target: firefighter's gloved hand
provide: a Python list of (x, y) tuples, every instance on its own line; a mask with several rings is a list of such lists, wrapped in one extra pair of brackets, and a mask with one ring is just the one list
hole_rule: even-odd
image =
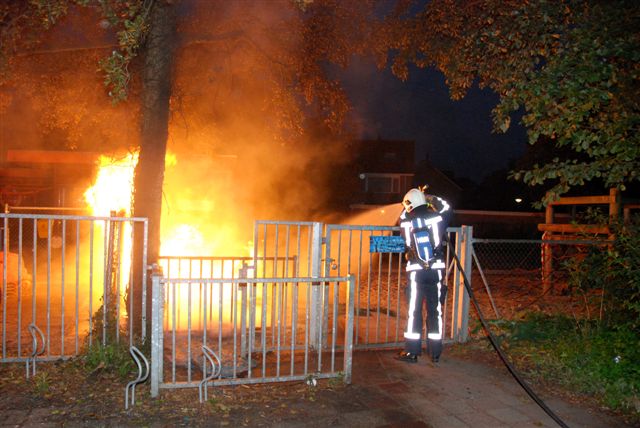
[(434, 259), (439, 259), (444, 257), (445, 255), (444, 247), (441, 245), (434, 249), (433, 256)]

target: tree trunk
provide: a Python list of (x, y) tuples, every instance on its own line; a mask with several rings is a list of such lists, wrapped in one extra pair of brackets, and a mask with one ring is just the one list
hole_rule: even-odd
[[(148, 265), (158, 262), (160, 247), (160, 231), (162, 196), (166, 148), (168, 135), (169, 103), (171, 92), (174, 61), (174, 50), (176, 26), (175, 11), (170, 1), (155, 1), (149, 19), (150, 29), (142, 52), (144, 61), (142, 74), (143, 84), (141, 99), (141, 120), (139, 157), (135, 172), (133, 206), (133, 216), (138, 217), (146, 217), (149, 221), (149, 227), (147, 261)], [(133, 259), (134, 285), (128, 297), (133, 299), (134, 310), (132, 316), (134, 331), (138, 336), (141, 325), (142, 293), (143, 287), (147, 288), (147, 327), (150, 321), (151, 301), (150, 277), (146, 284), (142, 284), (143, 261), (142, 257), (144, 241), (141, 228), (134, 231)]]

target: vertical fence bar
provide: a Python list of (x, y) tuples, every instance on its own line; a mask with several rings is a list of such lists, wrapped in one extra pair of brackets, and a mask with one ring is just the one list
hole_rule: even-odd
[(261, 376), (265, 376), (266, 367), (267, 345), (267, 313), (268, 291), (268, 285), (266, 281), (262, 281), (262, 286), (261, 311), (261, 326), (260, 330), (261, 340), (262, 364), (262, 369)]
[(66, 260), (65, 256), (66, 250), (66, 220), (62, 220), (62, 224), (61, 237), (62, 240), (61, 247), (61, 308), (60, 321), (61, 325), (60, 329), (61, 341), (61, 345), (60, 356), (64, 355), (65, 335), (65, 264)]
[(291, 330), (291, 337), (290, 352), (291, 356), (290, 369), (290, 375), (294, 374), (295, 351), (296, 339), (297, 335), (298, 307), (298, 291), (299, 283), (295, 282), (296, 283), (291, 283), (292, 287), (292, 305), (291, 303), (292, 310), (291, 321), (292, 325)]
[(151, 365), (150, 382), (151, 396), (156, 398), (159, 394), (159, 386), (162, 381), (163, 361), (163, 349), (164, 297), (164, 284), (161, 283), (162, 276), (158, 266), (154, 266), (154, 271), (152, 275), (152, 315), (151, 338)]
[(359, 321), (360, 315), (360, 303), (361, 305), (360, 296), (360, 288), (362, 281), (361, 282), (362, 253), (363, 231), (361, 228), (360, 232), (358, 252), (358, 258), (356, 279), (356, 283), (357, 289), (355, 295), (355, 306), (358, 308), (357, 317), (354, 321), (355, 321), (355, 343), (358, 344), (360, 331), (359, 327), (360, 325)]
[(46, 308), (47, 315), (46, 328), (46, 337), (47, 347), (46, 345), (47, 352), (47, 356), (51, 356), (51, 348), (50, 350), (51, 339), (50, 335), (51, 331), (51, 270), (52, 256), (51, 254), (52, 250), (51, 246), (52, 230), (52, 220), (48, 218), (47, 231), (47, 281)]
[[(190, 283), (187, 286), (187, 350), (187, 373), (188, 381), (191, 382), (192, 370), (191, 356), (192, 348), (192, 321), (191, 317), (192, 313), (192, 287)], [(191, 275), (190, 268), (189, 270), (189, 278)]]
[(109, 293), (108, 288), (109, 284), (108, 275), (108, 265), (109, 243), (109, 235), (110, 221), (103, 220), (104, 226), (104, 241), (103, 248), (104, 254), (103, 267), (103, 295), (102, 316), (103, 320), (102, 329), (102, 345), (105, 346), (107, 338), (107, 312), (109, 303)]
[(88, 317), (89, 323), (89, 346), (92, 346), (93, 342), (93, 284), (94, 250), (94, 235), (95, 221), (91, 220), (90, 224), (89, 241), (89, 307), (88, 305), (89, 311)]
[(398, 256), (398, 261), (397, 270), (398, 272), (396, 286), (396, 312), (397, 316), (396, 321), (396, 328), (394, 342), (398, 343), (400, 339), (401, 329), (402, 328), (400, 320), (401, 308), (401, 278), (403, 274), (402, 265), (402, 261), (403, 259), (401, 253)]
[(344, 374), (344, 383), (349, 384), (351, 383), (352, 373), (352, 357), (354, 341), (353, 343), (354, 336), (353, 332), (354, 324), (354, 306), (355, 280), (354, 276), (350, 275), (348, 280), (346, 298), (345, 328), (343, 366)]
[(18, 297), (17, 320), (17, 336), (18, 356), (22, 355), (21, 354), (21, 336), (20, 332), (22, 331), (22, 298), (23, 300), (22, 291), (23, 280), (22, 275), (22, 259), (23, 251), (22, 253), (23, 241), (23, 220), (21, 217), (18, 221), (18, 264), (17, 268), (18, 272), (18, 279), (17, 283), (18, 287), (17, 292)]
[(33, 237), (33, 255), (32, 278), (32, 297), (31, 295), (32, 303), (32, 324), (36, 325), (36, 295), (37, 273), (37, 222), (38, 220), (34, 218)]
[(391, 316), (390, 318), (391, 296), (391, 283), (392, 285), (391, 279), (392, 263), (393, 253), (386, 253), (388, 257), (387, 275), (387, 279), (386, 284), (387, 284), (386, 309), (386, 313), (385, 336), (385, 342), (389, 342), (389, 334), (390, 324)]
[(377, 272), (376, 297), (376, 327), (375, 342), (377, 343), (379, 342), (380, 328), (381, 306), (381, 299), (382, 277), (382, 265), (383, 253), (379, 253), (377, 256), (378, 260)]
[[(141, 291), (142, 299), (141, 318), (142, 322), (141, 329), (141, 339), (143, 342), (146, 338), (147, 316), (147, 268), (148, 246), (148, 218), (143, 218), (143, 243), (142, 266), (141, 265), (142, 273), (142, 278)], [(131, 285), (132, 292), (134, 285), (132, 280)]]
[[(454, 305), (452, 316), (452, 336), (455, 342), (465, 342), (468, 337), (469, 296), (465, 288), (463, 274), (458, 268), (457, 263), (454, 269), (454, 295), (453, 297)], [(472, 226), (465, 226), (463, 225), (456, 237), (456, 252), (463, 270), (468, 280), (471, 281), (472, 256), (473, 252), (472, 239)]]
[(170, 313), (171, 319), (171, 339), (172, 361), (171, 367), (172, 377), (172, 381), (175, 382), (176, 376), (176, 345), (177, 323), (177, 289), (180, 284), (176, 282), (172, 282), (168, 284), (170, 284), (171, 296), (172, 296), (171, 301)]
[(78, 219), (76, 222), (76, 239), (75, 246), (76, 250), (75, 255), (76, 272), (75, 279), (75, 310), (74, 314), (75, 328), (75, 354), (78, 355), (79, 353), (79, 313), (80, 272), (80, 230), (81, 224)]
[(3, 359), (6, 358), (6, 346), (7, 324), (7, 288), (8, 283), (7, 278), (7, 266), (9, 241), (8, 238), (8, 218), (4, 217), (3, 240), (3, 259), (2, 282), (3, 285), (2, 290), (2, 341)]
[(338, 322), (339, 287), (340, 283), (336, 281), (328, 284), (333, 284), (333, 300), (332, 315), (331, 338), (332, 338), (331, 345), (331, 371), (334, 372), (335, 371), (336, 349)]
[[(323, 294), (322, 286), (317, 283), (312, 283), (312, 294), (310, 303), (311, 307), (311, 319), (310, 334), (312, 341), (311, 345), (317, 349), (322, 347), (321, 337), (318, 332), (322, 327), (323, 319), (322, 292)], [(311, 277), (320, 277), (320, 272), (322, 260), (322, 223), (314, 222), (312, 228), (311, 252)]]

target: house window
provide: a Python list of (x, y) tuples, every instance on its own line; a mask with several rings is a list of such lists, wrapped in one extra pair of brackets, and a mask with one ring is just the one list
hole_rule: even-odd
[(393, 193), (393, 181), (391, 177), (368, 177), (367, 184), (367, 191), (374, 193)]
[(372, 174), (363, 174), (362, 178), (365, 180), (365, 191), (369, 193), (399, 194), (404, 191), (408, 183), (410, 184), (413, 175), (405, 174)]

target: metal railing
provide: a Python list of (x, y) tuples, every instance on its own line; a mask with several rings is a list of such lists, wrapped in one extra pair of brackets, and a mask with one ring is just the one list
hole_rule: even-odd
[[(24, 361), (29, 358), (31, 340), (27, 327), (31, 324), (43, 332), (44, 350), (38, 359), (46, 361), (78, 355), (83, 345), (105, 340), (109, 334), (120, 340), (123, 334), (132, 345), (135, 319), (143, 323), (135, 326), (141, 335), (145, 334), (145, 299), (138, 305), (134, 305), (133, 299), (125, 300), (125, 294), (136, 291), (145, 293), (146, 263), (147, 220), (142, 218), (77, 216), (32, 214), (6, 214), (0, 214), (0, 276), (1, 362)], [(131, 243), (135, 228), (144, 242), (140, 256), (142, 268), (137, 277), (140, 284), (134, 281)]]
[[(265, 278), (191, 279), (165, 278), (157, 274), (152, 276), (153, 298), (152, 316), (151, 385), (152, 396), (157, 396), (159, 389), (184, 388), (200, 388), (201, 379), (207, 379), (207, 357), (202, 350), (206, 347), (216, 354), (221, 366), (218, 376), (205, 383), (213, 385), (244, 384), (301, 380), (311, 377), (319, 378), (340, 377), (350, 383), (353, 345), (353, 301), (355, 281), (353, 277), (281, 278)], [(316, 303), (313, 298), (320, 295), (320, 305), (326, 318), (312, 329), (312, 309)], [(341, 293), (347, 297), (343, 302), (340, 298)]]

